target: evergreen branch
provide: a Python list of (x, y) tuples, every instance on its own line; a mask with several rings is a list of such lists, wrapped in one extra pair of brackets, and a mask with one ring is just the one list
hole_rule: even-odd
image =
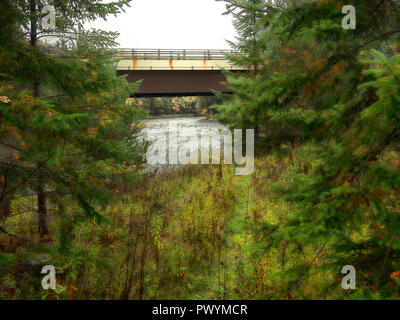
[(358, 46), (352, 49), (347, 56), (353, 55), (355, 53), (364, 47), (373, 42), (387, 38), (387, 37), (397, 33), (400, 33), (400, 28), (398, 28), (386, 32), (374, 38), (369, 40)]
[(12, 188), (7, 192), (3, 194), (2, 195), (0, 198), (0, 203), (2, 202), (5, 197), (6, 196), (11, 193), (18, 189), (21, 186), (27, 182), (33, 177), (36, 172), (40, 170), (42, 166), (44, 166), (47, 161), (49, 161), (49, 159), (47, 160), (39, 166), (35, 167), (33, 171), (28, 177), (24, 179), (18, 184), (13, 188)]
[(376, 158), (380, 153), (384, 151), (389, 144), (393, 142), (396, 138), (400, 137), (400, 128), (396, 127), (374, 148), (367, 153), (363, 158), (362, 161), (369, 162)]
[(381, 40), (390, 36), (397, 33), (400, 33), (400, 28), (396, 29), (394, 29), (386, 32), (374, 38), (369, 40), (350, 50), (348, 54), (339, 53), (328, 58), (328, 62), (322, 70), (316, 73), (315, 73), (313, 77), (317, 77), (323, 75), (331, 67), (346, 59), (350, 58), (361, 49), (375, 41)]
[(12, 217), (20, 215), (25, 213), (32, 212), (38, 212), (38, 210), (36, 209), (29, 209), (31, 210), (26, 210), (10, 215), (7, 217)]
[(23, 237), (7, 232), (0, 224), (0, 232), (10, 236), (13, 237), (14, 237), (21, 240), (31, 242), (38, 244), (44, 243), (44, 241), (39, 241)]
[(15, 163), (7, 162), (0, 161), (0, 166), (8, 167), (21, 168), (19, 169), (33, 170), (34, 168), (35, 167), (31, 167), (19, 165)]
[(251, 9), (255, 12), (259, 12), (268, 13), (270, 12), (269, 7), (268, 9), (264, 9), (256, 8), (253, 6), (246, 6), (237, 2), (236, 0), (214, 0), (217, 2), (225, 2), (230, 6), (235, 8), (233, 9), (229, 9), (227, 13), (231, 13), (233, 10), (237, 8), (246, 10)]
[(14, 150), (22, 152), (24, 150), (17, 148), (19, 147), (17, 147), (13, 145), (8, 144), (2, 141), (0, 141), (0, 145), (1, 144), (7, 147), (14, 149)]
[(377, 10), (384, 4), (385, 0), (381, 0), (381, 1), (378, 5), (378, 6), (373, 9), (370, 13), (371, 14), (375, 12)]
[[(330, 68), (336, 65), (340, 62), (350, 58), (361, 49), (373, 42), (386, 38), (394, 34), (400, 33), (400, 28), (388, 31), (374, 38), (369, 40), (350, 50), (349, 53), (338, 53), (329, 57), (328, 61), (322, 69), (316, 72), (311, 72), (309, 77), (302, 79), (307, 79), (307, 81), (320, 77), (330, 70)], [(303, 86), (299, 84), (295, 90), (300, 90)]]
[(310, 263), (310, 265), (313, 265), (316, 260), (317, 260), (319, 256), (322, 252), (324, 249), (326, 245), (326, 242), (324, 242), (323, 245), (322, 245), (313, 259)]

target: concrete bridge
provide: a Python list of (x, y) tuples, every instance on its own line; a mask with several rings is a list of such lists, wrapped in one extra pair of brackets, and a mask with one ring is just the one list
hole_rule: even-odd
[(155, 49), (119, 49), (117, 56), (119, 60), (117, 67), (117, 71), (118, 75), (127, 74), (127, 81), (132, 82), (143, 80), (138, 93), (133, 94), (137, 97), (172, 96), (189, 96), (212, 95), (212, 90), (227, 93), (232, 92), (222, 84), (226, 79), (221, 70), (222, 68), (228, 70), (242, 72), (246, 70), (232, 65), (226, 57), (226, 54), (240, 54), (229, 50), (177, 50)]

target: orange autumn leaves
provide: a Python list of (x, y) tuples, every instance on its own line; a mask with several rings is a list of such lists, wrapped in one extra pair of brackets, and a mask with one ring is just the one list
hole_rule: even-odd
[(390, 277), (392, 280), (399, 279), (400, 279), (400, 271), (396, 271), (398, 272), (392, 272), (390, 276)]
[[(299, 47), (298, 43), (292, 42), (289, 43), (281, 49), (281, 55), (279, 59), (279, 64), (274, 68), (276, 72), (282, 73), (284, 74), (292, 70), (296, 70), (296, 75), (301, 75), (302, 79), (312, 78), (312, 80), (307, 80), (303, 83), (302, 88), (299, 92), (298, 96), (298, 100), (304, 103), (304, 99), (311, 96), (329, 93), (331, 88), (336, 87), (336, 90), (342, 90), (336, 84), (338, 76), (341, 75), (348, 65), (345, 61), (341, 61), (331, 66), (327, 66), (329, 57), (319, 55), (318, 44), (314, 39), (305, 47)], [(317, 78), (313, 78), (315, 74)]]
[(97, 136), (98, 130), (98, 128), (89, 128), (87, 129), (89, 136), (93, 137)]

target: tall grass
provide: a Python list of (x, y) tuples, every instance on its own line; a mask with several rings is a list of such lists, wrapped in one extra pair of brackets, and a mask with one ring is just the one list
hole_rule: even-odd
[[(108, 222), (98, 224), (88, 221), (75, 225), (69, 254), (62, 254), (57, 250), (56, 219), (51, 223), (53, 234), (45, 246), (6, 235), (0, 235), (0, 246), (3, 253), (0, 257), (0, 298), (85, 299), (255, 299), (330, 298), (319, 296), (318, 289), (325, 278), (333, 276), (313, 268), (305, 275), (307, 280), (290, 290), (276, 278), (276, 272), (293, 266), (295, 261), (301, 260), (306, 264), (317, 265), (324, 259), (327, 248), (321, 251), (321, 246), (309, 247), (300, 252), (288, 254), (285, 243), (278, 249), (266, 254), (261, 244), (268, 234), (261, 229), (264, 221), (280, 223), (290, 212), (290, 206), (282, 200), (273, 199), (270, 188), (274, 182), (285, 183), (287, 175), (292, 171), (307, 174), (315, 164), (307, 146), (302, 149), (290, 148), (282, 155), (264, 155), (256, 158), (254, 172), (249, 176), (234, 176), (234, 167), (227, 165), (184, 166), (180, 169), (147, 176), (141, 181), (129, 187), (117, 186), (115, 194), (116, 201), (102, 212)], [(16, 276), (22, 262), (28, 257), (44, 261), (57, 267), (57, 291), (42, 291), (40, 284), (40, 276), (31, 276), (29, 282)], [(34, 238), (33, 220), (16, 216), (7, 222), (13, 233)], [(24, 198), (25, 204), (29, 204), (34, 199)], [(15, 199), (13, 205), (17, 206), (21, 199)], [(66, 208), (71, 212), (75, 208)], [(288, 283), (294, 279), (286, 279)]]

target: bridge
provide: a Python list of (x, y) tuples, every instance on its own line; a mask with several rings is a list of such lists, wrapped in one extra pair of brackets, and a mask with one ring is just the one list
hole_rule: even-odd
[(132, 82), (143, 80), (138, 92), (133, 95), (139, 97), (172, 96), (188, 96), (211, 95), (213, 90), (226, 93), (232, 93), (229, 89), (222, 84), (226, 81), (225, 75), (220, 71), (223, 69), (240, 72), (246, 71), (242, 68), (232, 65), (226, 57), (227, 54), (240, 54), (230, 50), (184, 50), (148, 49), (119, 49), (116, 58), (120, 60), (117, 65), (117, 71), (118, 75), (122, 75), (127, 74), (127, 81)]

